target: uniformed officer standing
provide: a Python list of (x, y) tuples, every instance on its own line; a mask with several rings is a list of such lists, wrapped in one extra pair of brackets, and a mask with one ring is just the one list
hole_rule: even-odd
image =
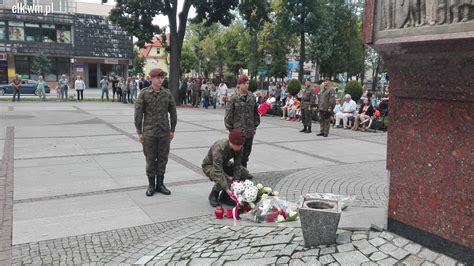
[(243, 149), (242, 165), (246, 168), (252, 148), (253, 139), (256, 132), (256, 128), (260, 125), (260, 116), (259, 116), (257, 103), (254, 95), (248, 91), (249, 84), (247, 76), (243, 75), (239, 77), (237, 83), (238, 87), (237, 92), (232, 95), (226, 109), (225, 118), (225, 125), (228, 130), (231, 131), (236, 128), (241, 128), (246, 135), (246, 140)]
[(335, 106), (335, 93), (333, 89), (329, 87), (329, 80), (326, 79), (323, 83), (322, 88), (319, 93), (319, 103), (318, 111), (319, 109), (320, 127), (320, 133), (316, 136), (322, 136), (327, 137), (329, 132), (330, 123), (330, 119), (332, 115), (333, 110)]
[(199, 94), (200, 92), (200, 88), (195, 79), (193, 79), (192, 82), (191, 86), (192, 98), (192, 106), (195, 107), (199, 107), (200, 103), (200, 98)]
[(301, 107), (302, 115), (302, 121), (304, 128), (299, 132), (310, 133), (311, 133), (312, 121), (312, 108), (315, 107), (316, 103), (316, 96), (315, 92), (313, 88), (311, 88), (311, 80), (307, 79), (305, 83), (305, 87), (303, 91), (303, 95), (301, 103), (302, 103), (302, 109)]
[(156, 191), (169, 196), (172, 193), (164, 186), (163, 182), (170, 149), (170, 142), (174, 137), (175, 128), (177, 123), (177, 112), (174, 98), (169, 90), (161, 86), (166, 74), (162, 69), (157, 68), (151, 70), (149, 74), (152, 84), (141, 91), (135, 105), (135, 125), (138, 135), (139, 140), (143, 145), (143, 149), (146, 160), (146, 173), (149, 181), (149, 185), (145, 195), (152, 196)]
[(216, 182), (213, 187), (209, 196), (209, 202), (211, 206), (215, 207), (219, 205), (219, 194), (221, 194), (220, 201), (228, 204), (233, 205), (230, 201), (229, 190), (230, 183), (234, 180), (240, 180), (253, 179), (246, 168), (242, 167), (241, 163), (243, 152), (243, 144), (245, 143), (246, 137), (245, 133), (239, 128), (238, 128), (231, 131), (228, 139), (222, 139), (215, 142), (211, 147), (207, 155), (202, 162), (202, 167), (203, 171), (210, 180)]

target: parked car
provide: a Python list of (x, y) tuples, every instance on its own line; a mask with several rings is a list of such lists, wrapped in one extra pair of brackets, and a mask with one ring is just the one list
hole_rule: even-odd
[[(21, 94), (33, 94), (38, 95), (37, 86), (38, 82), (34, 80), (23, 80), (20, 89)], [(13, 94), (13, 88), (14, 87), (9, 84), (4, 84), (0, 85), (0, 96), (2, 96), (6, 94)], [(46, 83), (45, 89), (45, 93), (50, 93), (50, 89), (48, 85)]]

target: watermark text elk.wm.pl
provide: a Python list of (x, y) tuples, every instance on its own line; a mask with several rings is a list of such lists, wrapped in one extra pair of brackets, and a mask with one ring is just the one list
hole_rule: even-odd
[(52, 3), (49, 5), (32, 5), (20, 3), (15, 4), (17, 5), (12, 6), (11, 11), (12, 9), (12, 13), (29, 14), (42, 14), (47, 15), (51, 13), (54, 13), (54, 4)]

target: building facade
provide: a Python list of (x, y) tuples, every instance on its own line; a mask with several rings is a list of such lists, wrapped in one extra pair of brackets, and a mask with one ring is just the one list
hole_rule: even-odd
[[(146, 43), (144, 48), (140, 49), (139, 56), (144, 59), (144, 65), (143, 69), (145, 74), (149, 73), (150, 70), (154, 68), (160, 68), (169, 73), (169, 64), (168, 66), (169, 58), (169, 54), (166, 50), (166, 47), (164, 47), (161, 38), (156, 38), (150, 42), (152, 43)], [(167, 34), (167, 39), (168, 39), (167, 43), (169, 43), (169, 34)]]
[[(132, 63), (133, 48), (132, 37), (109, 21), (106, 16), (110, 10), (111, 6), (94, 5), (98, 7), (93, 9), (92, 5), (69, 0), (36, 0), (16, 1), (0, 0), (0, 84), (8, 82), (18, 73), (24, 79), (37, 79), (37, 74), (31, 69), (36, 55), (41, 54), (47, 55), (51, 63), (50, 73), (46, 74), (44, 78), (49, 84), (55, 84), (63, 73), (72, 78), (80, 74), (88, 87), (96, 87), (102, 75), (115, 74), (126, 78), (128, 67)], [(43, 6), (42, 13), (25, 12), (17, 8), (26, 5), (33, 8)], [(47, 6), (52, 4), (49, 14), (44, 13)], [(92, 9), (91, 14), (78, 13), (77, 9), (84, 13)]]

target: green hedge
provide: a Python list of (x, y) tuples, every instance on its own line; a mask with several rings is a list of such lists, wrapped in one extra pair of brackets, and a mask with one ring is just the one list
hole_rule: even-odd
[(252, 93), (256, 91), (258, 88), (258, 84), (256, 80), (250, 80), (249, 83), (249, 91), (253, 92)]
[(236, 78), (235, 74), (230, 72), (226, 72), (225, 74), (224, 72), (224, 80), (226, 84), (227, 84), (229, 88), (234, 87), (235, 87), (236, 83)]
[(346, 94), (350, 94), (353, 100), (357, 102), (359, 101), (363, 93), (363, 88), (361, 84), (357, 81), (356, 81), (353, 80), (348, 82), (344, 89), (344, 93)]
[(293, 96), (297, 95), (300, 92), (301, 88), (301, 82), (300, 84), (299, 80), (293, 79), (288, 82), (288, 84), (287, 89), (289, 94)]

